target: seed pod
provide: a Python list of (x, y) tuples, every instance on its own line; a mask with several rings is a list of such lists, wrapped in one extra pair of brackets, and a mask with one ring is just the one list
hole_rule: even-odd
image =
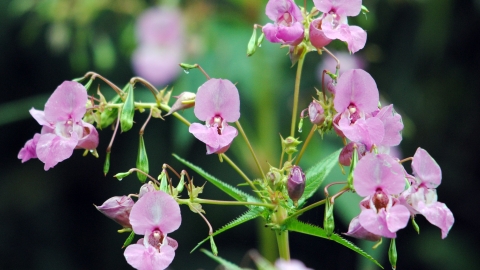
[(131, 129), (133, 125), (133, 120), (135, 109), (134, 102), (133, 85), (131, 84), (130, 83), (127, 89), (127, 96), (123, 105), (122, 110), (120, 116), (120, 124), (122, 132), (125, 132)]
[[(136, 163), (136, 168), (146, 173), (147, 175), (149, 172), (149, 165), (147, 153), (145, 147), (143, 136), (144, 135), (140, 135), (139, 142), (139, 146), (137, 158)], [(139, 172), (137, 172), (137, 176), (139, 180), (143, 183), (145, 182), (147, 177), (146, 175)]]

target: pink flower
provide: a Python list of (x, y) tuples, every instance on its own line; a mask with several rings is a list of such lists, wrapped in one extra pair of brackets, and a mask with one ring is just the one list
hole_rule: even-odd
[(403, 167), (394, 159), (390, 156), (385, 154), (366, 154), (358, 163), (354, 171), (354, 188), (359, 195), (366, 198), (360, 202), (360, 206), (362, 210), (359, 216), (359, 222), (361, 226), (371, 233), (389, 238), (395, 238), (398, 230), (403, 228), (407, 225), (410, 214), (409, 210), (403, 205), (399, 203), (398, 199), (392, 195), (401, 193), (404, 189), (405, 184)]
[(439, 166), (431, 156), (423, 148), (418, 148), (413, 158), (412, 166), (414, 177), (412, 182), (412, 186), (402, 194), (403, 202), (410, 210), (414, 214), (422, 214), (432, 224), (440, 228), (442, 232), (442, 239), (446, 237), (454, 222), (453, 214), (445, 204), (437, 201), (436, 187), (440, 186), (441, 180), (441, 170)]
[(280, 43), (296, 46), (303, 40), (304, 30), (302, 22), (303, 18), (302, 14), (298, 6), (294, 2), (293, 0), (269, 0), (266, 7), (266, 14), (270, 19), (274, 21), (275, 24), (267, 23), (262, 29), (266, 39), (273, 43)]
[(176, 241), (171, 238), (167, 237), (167, 234), (178, 229), (181, 223), (180, 207), (171, 196), (162, 191), (153, 191), (146, 193), (136, 202), (131, 211), (130, 216), (130, 222), (135, 233), (140, 235), (144, 235), (144, 238), (139, 240), (136, 244), (129, 245), (125, 250), (124, 255), (128, 263), (135, 268), (143, 270), (164, 269), (172, 262), (175, 255), (175, 250), (178, 245)]
[[(40, 111), (32, 108), (29, 113), (36, 119), (39, 124), (43, 126), (41, 134), (36, 134), (33, 139), (27, 142), (24, 148), (21, 149), (18, 156), (24, 162), (31, 158), (38, 157), (41, 161), (45, 163), (44, 170), (54, 167), (59, 162), (63, 161), (71, 156), (75, 148), (94, 149), (98, 146), (98, 132), (92, 125), (83, 121), (82, 119), (86, 111), (87, 95), (85, 87), (77, 82), (69, 81), (65, 81), (56, 89), (45, 105), (45, 111)], [(35, 148), (35, 153), (32, 152)]]
[(310, 26), (310, 40), (313, 46), (320, 48), (327, 45), (331, 40), (338, 39), (347, 43), (350, 52), (354, 53), (361, 49), (365, 46), (367, 35), (363, 29), (357, 26), (349, 26), (347, 20), (347, 16), (355, 16), (359, 14), (361, 10), (361, 0), (314, 0), (315, 7), (324, 14), (321, 17), (314, 20)]
[(95, 206), (99, 212), (100, 211), (103, 214), (121, 225), (126, 228), (131, 228), (131, 225), (129, 221), (129, 217), (131, 209), (134, 205), (134, 201), (130, 197), (126, 196), (116, 196), (111, 198), (106, 201), (100, 206)]
[(349, 227), (348, 232), (343, 234), (359, 239), (364, 239), (370, 241), (379, 241), (381, 238), (381, 236), (372, 233), (362, 227), (359, 221), (359, 217), (358, 216), (353, 218), (349, 225)]
[(238, 120), (240, 116), (240, 102), (238, 90), (230, 81), (221, 79), (210, 79), (201, 86), (199, 88), (196, 96), (194, 112), (198, 119), (207, 123), (205, 125), (194, 123), (190, 125), (189, 130), (195, 137), (206, 144), (207, 150), (207, 154), (217, 153), (218, 154), (227, 151), (234, 138), (237, 136), (238, 132), (235, 128), (228, 125), (227, 122), (234, 122)]
[(178, 76), (180, 70), (177, 65), (183, 60), (183, 49), (185, 41), (182, 19), (182, 15), (178, 9), (163, 7), (157, 7), (146, 10), (138, 19), (136, 26), (136, 33), (139, 46), (134, 52), (132, 58), (133, 67), (136, 74), (144, 78), (155, 85), (163, 85), (169, 83)]

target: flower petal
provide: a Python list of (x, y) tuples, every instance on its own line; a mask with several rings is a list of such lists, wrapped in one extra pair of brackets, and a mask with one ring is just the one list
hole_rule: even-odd
[(436, 162), (429, 154), (427, 151), (421, 148), (418, 148), (414, 155), (412, 163), (413, 174), (424, 182), (428, 188), (436, 188), (441, 182), (442, 175), (440, 167)]
[(152, 231), (158, 228), (164, 235), (173, 231), (179, 228), (181, 221), (180, 209), (178, 203), (168, 194), (162, 191), (156, 191), (152, 192), (148, 192), (139, 199), (132, 208), (130, 215), (130, 222), (135, 233), (140, 235), (144, 235), (146, 231)]
[(361, 10), (362, 0), (314, 0), (314, 4), (317, 9), (322, 12), (326, 13), (332, 11), (340, 15), (349, 16), (355, 16), (359, 14)]
[(86, 111), (87, 95), (86, 89), (82, 84), (72, 81), (64, 81), (54, 92), (50, 97), (46, 103), (44, 112), (45, 114), (45, 118), (48, 122), (53, 123), (71, 120), (75, 122), (81, 121)]
[(72, 136), (69, 138), (65, 138), (52, 133), (48, 133), (44, 134), (41, 134), (36, 147), (36, 152), (38, 157), (41, 161), (45, 163), (44, 169), (47, 170), (53, 167), (58, 163), (68, 158), (72, 155), (74, 149), (77, 144), (78, 140), (76, 133), (72, 133)]
[(352, 102), (358, 109), (366, 113), (370, 113), (377, 109), (379, 98), (379, 94), (376, 83), (369, 73), (360, 69), (354, 69), (352, 70), (346, 71), (339, 77), (337, 86), (336, 87), (336, 94), (334, 100), (334, 106), (336, 111), (340, 113), (344, 111)]
[(228, 80), (212, 78), (199, 87), (196, 97), (194, 112), (197, 118), (202, 121), (206, 121), (216, 116), (221, 116), (226, 122), (234, 122), (238, 120), (240, 116), (240, 102), (238, 90), (233, 83)]

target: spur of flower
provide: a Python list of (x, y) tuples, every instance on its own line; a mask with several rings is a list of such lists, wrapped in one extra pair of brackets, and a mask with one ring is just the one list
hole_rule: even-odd
[(44, 111), (37, 110), (32, 108), (29, 112), (42, 127), (41, 133), (34, 134), (34, 138), (28, 141), (18, 154), (18, 158), (25, 162), (32, 158), (37, 158), (45, 163), (44, 169), (47, 170), (53, 167), (58, 163), (68, 158), (72, 155), (74, 149), (79, 148), (93, 150), (98, 146), (98, 132), (92, 125), (83, 121), (82, 119), (86, 112), (86, 106), (88, 98), (86, 89), (82, 84), (72, 81), (65, 81), (55, 90), (46, 103)]
[(240, 116), (240, 101), (238, 91), (234, 84), (227, 80), (221, 79), (214, 79), (212, 78), (199, 87), (196, 95), (194, 112), (196, 117), (201, 121), (205, 121), (205, 125), (194, 123), (190, 125), (189, 130), (195, 137), (206, 144), (207, 154), (217, 153), (218, 154), (223, 153), (228, 150), (234, 138), (238, 135), (238, 131), (227, 123), (234, 122), (238, 120)]

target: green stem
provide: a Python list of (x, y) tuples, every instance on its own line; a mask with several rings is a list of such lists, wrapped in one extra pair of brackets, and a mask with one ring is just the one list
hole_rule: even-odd
[(317, 202), (299, 210), (287, 218), (290, 219), (296, 217), (303, 213), (321, 205), (325, 204), (326, 200), (327, 199), (323, 199), (323, 200)]
[(296, 122), (298, 106), (298, 105), (300, 86), (301, 77), (303, 64), (304, 62), (305, 54), (302, 54), (299, 59), (297, 65), (296, 79), (295, 84), (294, 95), (293, 108), (291, 124), (290, 136), (294, 137), (295, 133), (296, 126)]
[(317, 128), (317, 125), (313, 125), (311, 130), (306, 139), (298, 156), (295, 162), (295, 165), (298, 165), (307, 147)]
[(252, 155), (259, 170), (264, 179), (266, 177), (264, 172), (253, 149), (253, 148), (250, 143), (239, 121), (236, 121), (235, 123), (246, 143)]
[[(276, 232), (277, 243), (279, 251), (280, 258), (281, 258), (288, 261), (290, 260), (289, 237), (288, 230), (283, 231), (280, 229), (278, 229), (274, 232)], [(286, 218), (287, 218), (288, 214), (286, 209), (280, 206), (277, 210), (274, 217), (274, 221), (278, 224), (282, 224)]]
[(235, 171), (237, 171), (244, 180), (251, 186), (252, 190), (256, 191), (257, 193), (259, 192), (257, 188), (254, 184), (245, 174), (230, 158), (223, 153), (221, 154), (220, 154), (224, 160), (225, 160), (232, 166)]
[[(204, 204), (223, 205), (244, 205), (242, 206), (250, 205), (266, 207), (266, 208), (273, 209), (275, 206), (271, 204), (266, 203), (254, 202), (232, 201), (228, 201), (212, 200), (196, 198), (191, 202), (196, 203)], [(178, 199), (177, 201), (181, 203), (186, 204), (191, 201), (189, 200), (191, 199)]]

